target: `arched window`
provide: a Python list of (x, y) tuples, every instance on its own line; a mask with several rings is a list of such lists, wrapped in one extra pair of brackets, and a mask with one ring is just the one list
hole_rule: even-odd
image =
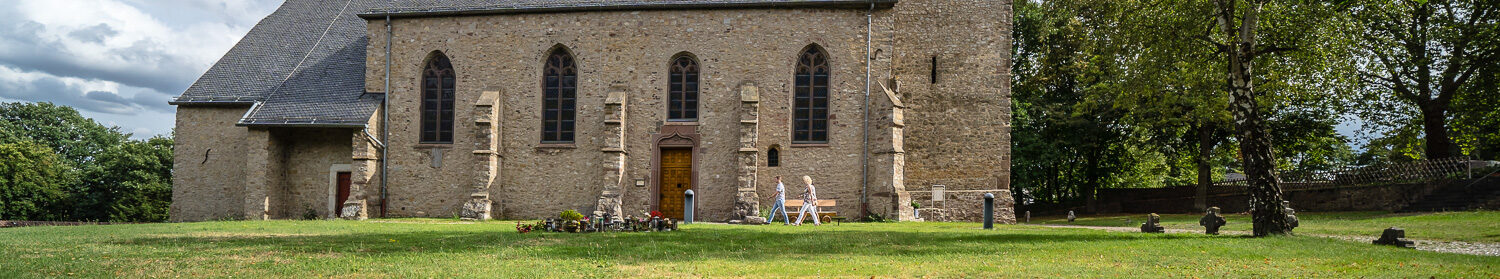
[(828, 134), (829, 96), (829, 68), (826, 54), (818, 45), (809, 45), (799, 56), (795, 72), (795, 82), (793, 130), (793, 143), (827, 143)]
[(680, 55), (672, 61), (670, 68), (669, 84), (668, 121), (697, 121), (698, 112), (698, 96), (700, 91), (699, 82), (699, 69), (698, 64), (690, 55)]
[(455, 74), (449, 59), (440, 52), (434, 51), (430, 56), (424, 68), (422, 76), (421, 130), (420, 143), (453, 143), (454, 119)]
[(542, 143), (570, 143), (574, 141), (576, 103), (576, 87), (577, 69), (572, 57), (562, 46), (553, 49), (545, 62), (543, 85), (543, 114)]
[(779, 167), (779, 151), (778, 147), (773, 145), (766, 151), (767, 157), (767, 167)]

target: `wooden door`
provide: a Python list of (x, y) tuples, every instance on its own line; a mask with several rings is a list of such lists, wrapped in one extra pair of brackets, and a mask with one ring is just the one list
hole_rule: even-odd
[(350, 194), (351, 180), (351, 172), (337, 172), (337, 185), (335, 199), (335, 205), (334, 203), (336, 217), (340, 217), (343, 216), (343, 205), (348, 199)]
[(658, 189), (659, 195), (659, 209), (664, 217), (680, 221), (684, 215), (684, 191), (693, 188), (692, 181), (692, 156), (691, 149), (662, 149), (661, 154), (661, 170)]

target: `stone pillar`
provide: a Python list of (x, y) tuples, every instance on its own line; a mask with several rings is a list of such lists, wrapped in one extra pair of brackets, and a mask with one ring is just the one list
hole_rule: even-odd
[(271, 216), (271, 199), (275, 196), (274, 191), (278, 189), (281, 173), (281, 148), (273, 135), (266, 129), (250, 128), (246, 141), (246, 176), (244, 188), (243, 216), (244, 220), (268, 220)]
[(737, 156), (737, 180), (738, 184), (735, 207), (735, 213), (738, 220), (748, 224), (763, 224), (767, 221), (760, 216), (757, 191), (758, 149), (756, 145), (758, 141), (758, 130), (759, 100), (758, 87), (753, 83), (748, 82), (740, 86), (741, 103), (739, 113), (740, 122), (739, 129), (740, 135)]
[(628, 97), (627, 90), (621, 86), (612, 86), (604, 104), (603, 146), (601, 148), (601, 164), (603, 172), (603, 189), (597, 200), (596, 207), (593, 213), (596, 216), (602, 216), (606, 213), (610, 214), (615, 220), (623, 220), (622, 199), (623, 193), (624, 173), (626, 158), (625, 140), (626, 130), (624, 124), (627, 118), (626, 108)]
[(472, 166), (475, 168), (473, 187), (459, 215), (462, 220), (488, 220), (492, 218), (492, 201), (489, 195), (490, 189), (498, 175), (500, 159), (497, 150), (499, 135), (497, 126), (499, 111), (499, 91), (483, 91), (481, 97), (476, 101), (473, 118), (475, 141), (475, 147), (472, 153), (474, 162)]
[(336, 217), (351, 220), (364, 220), (368, 218), (368, 191), (375, 185), (373, 178), (379, 171), (379, 156), (377, 147), (373, 142), (377, 139), (373, 139), (368, 135), (377, 133), (379, 131), (369, 131), (358, 129), (352, 133), (352, 160), (350, 183), (350, 197), (340, 206), (342, 213)]
[(870, 106), (872, 111), (877, 112), (872, 117), (870, 141), (871, 147), (870, 174), (870, 194), (869, 207), (870, 213), (881, 214), (887, 218), (904, 221), (915, 220), (914, 210), (911, 206), (911, 196), (905, 186), (905, 158), (904, 137), (906, 105), (902, 102), (894, 89), (882, 82), (875, 82), (873, 89), (877, 95), (873, 95)]

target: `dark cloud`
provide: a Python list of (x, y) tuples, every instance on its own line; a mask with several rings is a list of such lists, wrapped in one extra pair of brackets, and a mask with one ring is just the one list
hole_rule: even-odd
[(146, 109), (161, 112), (170, 112), (174, 111), (172, 107), (166, 104), (167, 95), (146, 89), (136, 89), (133, 96), (129, 98), (123, 97), (119, 92), (89, 91), (78, 86), (70, 85), (60, 78), (49, 76), (44, 76), (28, 81), (0, 81), (0, 98), (37, 102), (50, 102), (77, 108), (81, 110), (112, 114), (130, 114), (139, 113)]
[(69, 37), (82, 42), (101, 44), (107, 39), (119, 34), (120, 33), (108, 25), (102, 23), (88, 28), (76, 30), (68, 34)]
[(175, 107), (167, 103), (175, 96), (149, 90), (143, 90), (139, 92), (135, 92), (134, 96), (130, 98), (130, 102), (138, 106), (151, 110), (170, 113), (175, 112)]
[(63, 42), (41, 36), (42, 24), (32, 21), (26, 21), (8, 29), (0, 29), (0, 51), (0, 63), (23, 69), (39, 71), (53, 75), (112, 81), (130, 86), (150, 88), (164, 92), (181, 92), (199, 75), (203, 68), (183, 57), (168, 54), (167, 49), (160, 43), (147, 39), (138, 40), (129, 47), (108, 50), (107, 55), (123, 61), (99, 61), (87, 60), (68, 52)]

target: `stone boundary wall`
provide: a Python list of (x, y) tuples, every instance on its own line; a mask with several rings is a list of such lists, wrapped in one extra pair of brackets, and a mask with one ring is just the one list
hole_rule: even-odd
[(69, 226), (92, 225), (104, 225), (127, 224), (143, 224), (145, 223), (129, 222), (80, 222), (58, 221), (29, 221), (7, 220), (0, 220), (0, 228), (22, 227), (39, 226)]
[[(1293, 208), (1299, 211), (1394, 211), (1402, 208), (1434, 190), (1445, 185), (1451, 181), (1436, 181), (1427, 183), (1413, 183), (1287, 191), (1283, 193)], [(1178, 186), (1174, 187), (1141, 189), (1100, 189), (1100, 211), (1104, 213), (1199, 213), (1193, 206), (1197, 186)], [(1220, 207), (1224, 212), (1244, 212), (1248, 210), (1248, 194), (1231, 189), (1215, 187), (1210, 189), (1207, 205)]]
[(997, 190), (981, 191), (945, 192), (945, 206), (932, 205), (932, 191), (910, 191), (911, 200), (922, 204), (922, 219), (933, 221), (933, 217), (928, 215), (930, 211), (924, 209), (931, 208), (942, 208), (947, 221), (981, 222), (983, 218), (983, 194), (990, 193), (995, 196), (995, 222), (1001, 224), (1016, 224), (1015, 206), (1009, 190), (1001, 189)]

